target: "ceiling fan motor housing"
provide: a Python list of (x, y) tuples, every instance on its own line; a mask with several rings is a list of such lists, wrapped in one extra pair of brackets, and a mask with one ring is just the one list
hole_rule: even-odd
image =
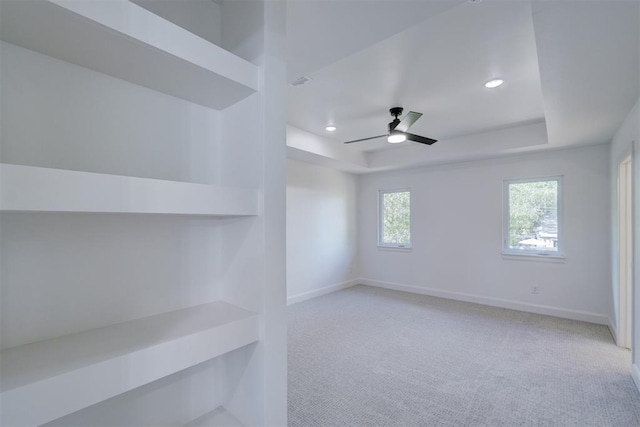
[(389, 110), (391, 115), (395, 117), (393, 121), (388, 124), (388, 133), (391, 134), (391, 133), (397, 126), (401, 121), (398, 117), (402, 114), (404, 108), (400, 107), (393, 107)]
[(393, 107), (391, 108), (390, 109), (390, 113), (393, 117), (394, 115), (397, 120), (398, 116), (402, 115), (403, 109), (402, 107)]

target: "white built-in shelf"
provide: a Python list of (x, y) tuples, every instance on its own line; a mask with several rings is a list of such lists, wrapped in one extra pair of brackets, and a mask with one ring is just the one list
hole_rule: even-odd
[(0, 164), (0, 210), (22, 212), (74, 212), (97, 213), (128, 213), (227, 216), (258, 215), (258, 191), (249, 189), (241, 189), (193, 183), (114, 175), (7, 164)]
[(223, 407), (219, 407), (214, 410), (188, 423), (183, 427), (243, 427), (242, 423)]
[(1, 0), (0, 5), (0, 37), (5, 41), (72, 63), (180, 98), (219, 110), (227, 107), (256, 92), (258, 85), (258, 68), (253, 64), (211, 43), (127, 0), (92, 1), (78, 0)]
[(3, 350), (0, 359), (2, 417), (0, 425), (36, 426), (68, 414), (257, 341), (259, 337), (259, 318), (257, 314), (223, 302), (214, 302), (193, 307)]

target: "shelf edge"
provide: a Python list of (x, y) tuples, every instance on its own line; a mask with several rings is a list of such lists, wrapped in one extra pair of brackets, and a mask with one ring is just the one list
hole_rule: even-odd
[(58, 0), (24, 1), (5, 0), (0, 3), (2, 8), (0, 37), (7, 42), (173, 96), (219, 110), (223, 109), (258, 91), (259, 87), (259, 67), (159, 16), (127, 0), (111, 0), (107, 2)]
[(107, 174), (6, 164), (0, 164), (0, 211), (13, 212), (60, 212), (189, 215), (222, 216), (250, 216), (258, 214), (258, 190), (224, 187), (211, 185)]

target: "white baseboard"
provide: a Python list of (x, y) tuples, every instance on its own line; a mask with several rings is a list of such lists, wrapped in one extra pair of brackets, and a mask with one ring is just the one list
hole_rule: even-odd
[(608, 321), (607, 325), (612, 336), (614, 341), (614, 343), (618, 344), (617, 333), (617, 331), (615, 327), (611, 318), (608, 318)]
[(360, 283), (359, 279), (354, 279), (340, 283), (331, 285), (310, 291), (305, 292), (291, 296), (287, 296), (287, 305), (291, 305), (297, 303), (320, 296), (340, 290), (353, 286)]
[(640, 369), (639, 365), (634, 363), (632, 366), (632, 377), (638, 391), (640, 391)]
[(414, 293), (480, 304), (552, 316), (604, 325), (608, 325), (609, 321), (608, 317), (600, 314), (535, 304), (524, 303), (511, 300), (482, 296), (471, 294), (436, 289), (374, 280), (371, 279), (361, 278), (358, 283), (371, 286)]

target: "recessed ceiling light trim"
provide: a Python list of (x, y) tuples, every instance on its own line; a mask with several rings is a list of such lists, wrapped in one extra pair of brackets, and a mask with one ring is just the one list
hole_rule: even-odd
[(485, 87), (491, 89), (496, 88), (500, 86), (504, 83), (504, 80), (502, 79), (494, 79), (490, 80), (485, 83)]
[(332, 125), (327, 125), (329, 126), (326, 126), (325, 130), (329, 132), (333, 132), (337, 129), (336, 127)]

